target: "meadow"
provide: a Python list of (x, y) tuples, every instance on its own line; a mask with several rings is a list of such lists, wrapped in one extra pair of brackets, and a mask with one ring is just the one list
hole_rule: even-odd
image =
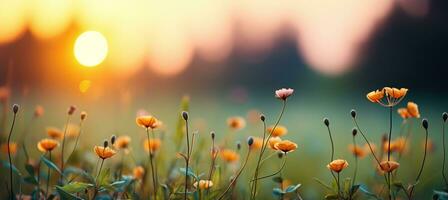
[[(290, 88), (281, 88), (266, 96), (271, 97), (265, 102), (253, 103), (258, 107), (270, 105), (268, 110), (231, 106), (214, 108), (213, 104), (201, 103), (196, 104), (188, 95), (168, 102), (181, 102), (168, 108), (140, 109), (136, 105), (120, 108), (113, 111), (97, 109), (92, 105), (80, 108), (74, 105), (61, 110), (60, 103), (47, 102), (45, 106), (24, 101), (14, 104), (7, 90), (2, 88), (2, 132), (1, 148), (2, 174), (1, 181), (4, 185), (0, 194), (3, 199), (242, 199), (448, 199), (448, 182), (445, 176), (445, 128), (448, 114), (438, 107), (426, 108), (409, 97), (413, 89), (385, 87), (362, 94), (363, 103), (348, 101), (336, 108), (324, 101), (301, 102), (301, 93)], [(222, 112), (218, 116), (227, 115), (226, 119), (212, 117), (216, 109)], [(319, 107), (318, 111), (303, 107), (304, 103)], [(370, 110), (357, 106), (365, 104), (372, 106)], [(202, 106), (210, 109), (196, 109)], [(21, 102), (26, 102), (25, 110)], [(424, 105), (431, 104), (421, 100)]]

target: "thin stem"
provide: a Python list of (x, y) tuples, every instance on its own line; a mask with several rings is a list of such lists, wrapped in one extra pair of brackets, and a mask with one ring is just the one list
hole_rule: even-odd
[[(284, 113), (286, 106), (286, 100), (283, 100), (282, 108), (280, 113), (275, 124), (274, 125), (267, 138), (265, 143), (263, 143), (259, 156), (258, 160), (257, 161), (257, 165), (256, 170), (254, 175), (254, 179), (257, 180), (260, 167), (260, 162), (265, 151), (267, 147), (267, 145), (269, 141), (272, 136), (272, 134), (275, 130), (279, 123)], [(253, 186), (253, 190), (251, 193), (251, 198), (252, 200), (255, 198), (257, 189), (257, 182), (256, 180)], [(263, 139), (265, 138), (266, 130), (266, 125), (264, 121), (263, 122), (264, 126)]]
[[(388, 145), (388, 163), (390, 160), (390, 155), (391, 151), (390, 147), (392, 135), (392, 114), (393, 108), (391, 105), (389, 108), (389, 122), (390, 120), (389, 127)], [(389, 195), (389, 199), (392, 199), (391, 182), (391, 173), (389, 170), (388, 175), (388, 183)]]
[(284, 168), (286, 164), (287, 159), (287, 155), (285, 152), (285, 156), (283, 157), (285, 157), (281, 166), (277, 171), (272, 174), (260, 177), (256, 179), (250, 180), (253, 181), (259, 180), (271, 177), (276, 175), (280, 173), (281, 173), (281, 172)]
[(356, 119), (357, 118), (353, 118), (354, 123), (358, 130), (361, 134), (361, 135), (367, 144), (371, 152), (371, 153), (379, 166), (380, 164), (380, 162), (378, 158), (375, 154), (375, 152), (374, 152), (372, 147), (369, 141), (363, 132), (360, 128)]
[(218, 200), (219, 200), (223, 199), (226, 193), (231, 189), (232, 185), (234, 185), (236, 181), (241, 174), (247, 164), (249, 156), (251, 152), (251, 149), (249, 148), (243, 165), (238, 172), (235, 177), (236, 178), (233, 178), (229, 185), (223, 193), (219, 196)]
[(148, 144), (148, 153), (150, 165), (151, 172), (153, 184), (153, 189), (154, 191), (153, 196), (154, 194), (154, 200), (156, 200), (157, 196), (157, 187), (155, 177), (154, 169), (153, 158), (151, 146), (150, 144), (151, 142), (149, 131), (149, 130), (147, 127), (146, 129)]
[[(70, 121), (70, 115), (71, 117), (70, 113), (67, 117), (67, 120), (65, 126), (62, 142), (61, 151), (61, 171), (64, 171), (64, 153), (65, 145), (66, 135), (68, 127), (68, 125)], [(60, 175), (60, 179), (59, 179), (62, 184), (62, 175)]]
[(104, 162), (105, 159), (102, 159), (98, 173), (95, 179), (96, 182), (95, 191), (92, 199), (96, 199), (95, 198), (98, 192), (98, 187), (97, 189), (98, 185), (97, 187), (98, 183), (98, 178), (101, 173), (101, 172)]
[(337, 183), (338, 195), (338, 199), (342, 199), (340, 187), (340, 172), (337, 172)]
[(12, 134), (16, 119), (16, 113), (14, 113), (13, 117), (13, 121), (11, 126), (7, 141), (7, 146), (8, 154), (9, 164), (10, 186), (10, 199), (14, 199), (13, 184), (13, 173), (12, 160), (10, 148), (10, 141)]
[(186, 161), (186, 166), (185, 179), (184, 196), (184, 200), (187, 200), (188, 181), (188, 179), (189, 164), (190, 156), (190, 147), (189, 134), (188, 125), (188, 121), (187, 119), (185, 120), (186, 126), (185, 124), (186, 130), (186, 134), (187, 152), (187, 158), (185, 159)]
[[(357, 173), (358, 169), (358, 157), (355, 153), (354, 155), (355, 161), (355, 166), (353, 178), (352, 182), (352, 186), (354, 186), (356, 182)], [(353, 145), (356, 151), (357, 146), (356, 145), (355, 135), (353, 135)], [(349, 199), (351, 200), (353, 195), (351, 188), (350, 187), (350, 192)]]
[[(211, 155), (212, 159), (211, 157), (211, 163), (209, 171), (208, 180), (211, 181), (212, 179), (213, 172), (214, 170), (216, 157), (215, 154), (215, 141), (213, 137), (212, 142)], [(207, 189), (207, 190), (206, 194), (208, 198), (208, 196), (210, 189)], [(209, 188), (209, 182), (207, 182), (207, 187), (205, 188)]]
[(327, 126), (328, 131), (330, 140), (331, 142), (331, 158), (330, 162), (334, 160), (334, 142), (332, 136), (331, 131), (329, 126)]
[(446, 177), (445, 170), (446, 154), (445, 137), (445, 122), (443, 122), (442, 125), (442, 138), (443, 152), (443, 156), (442, 171), (442, 175), (445, 182), (445, 186), (448, 187), (448, 181)]
[(83, 121), (82, 119), (80, 123), (79, 127), (80, 125), (79, 134), (78, 133), (77, 137), (75, 141), (75, 144), (72, 150), (72, 151), (69, 156), (66, 162), (67, 164), (74, 153), (78, 145), (79, 139), (81, 135), (83, 126), (82, 127), (83, 123)]
[[(257, 161), (256, 169), (255, 170), (254, 178), (255, 180), (258, 176), (259, 168), (260, 170), (261, 160), (263, 155), (264, 154), (260, 151), (258, 160)], [(256, 193), (258, 181), (256, 180), (251, 186), (251, 199), (254, 198)], [(267, 122), (263, 121), (263, 136), (262, 149), (263, 147), (263, 146), (269, 142), (270, 141), (265, 141), (266, 139), (266, 123)]]
[[(428, 130), (426, 128), (425, 130), (425, 134), (426, 132), (425, 139), (425, 144), (424, 155), (420, 169), (415, 181), (417, 183), (419, 182), (421, 175), (423, 171), (426, 159), (427, 153), (428, 134)], [(409, 196), (409, 199), (413, 198), (412, 197), (415, 186), (414, 184), (411, 188)]]
[[(50, 167), (48, 167), (47, 175), (46, 190), (46, 195), (48, 198), (49, 194), (49, 185), (51, 173)], [(51, 159), (52, 155), (51, 157), (51, 151), (49, 151), (49, 159), (51, 162), (52, 157)]]

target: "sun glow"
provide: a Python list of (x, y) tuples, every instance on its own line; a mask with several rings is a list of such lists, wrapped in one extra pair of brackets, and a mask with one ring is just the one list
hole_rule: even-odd
[(88, 31), (81, 34), (76, 40), (74, 47), (74, 54), (78, 62), (82, 65), (88, 67), (93, 67), (98, 65), (103, 62), (106, 57), (108, 53), (108, 44), (106, 39), (101, 33), (94, 31)]

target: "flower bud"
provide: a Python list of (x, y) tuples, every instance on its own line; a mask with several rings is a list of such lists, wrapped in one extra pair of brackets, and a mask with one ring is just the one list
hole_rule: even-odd
[(352, 131), (352, 135), (355, 136), (357, 135), (358, 131), (356, 128), (353, 128)]
[(237, 143), (237, 150), (240, 150), (241, 148), (241, 144), (239, 140)]
[(116, 140), (116, 136), (114, 135), (112, 135), (111, 138), (111, 144), (114, 145)]
[(103, 144), (104, 148), (108, 147), (108, 141), (106, 140), (105, 139)]
[(19, 105), (18, 104), (14, 104), (13, 107), (13, 111), (15, 115), (17, 113), (19, 109)]
[(80, 116), (81, 120), (85, 120), (86, 116), (87, 118), (87, 113), (84, 111), (82, 111)]
[(422, 126), (426, 129), (428, 129), (429, 123), (428, 125), (428, 121), (426, 118), (422, 120)]
[(324, 118), (323, 120), (324, 124), (328, 127), (330, 123), (328, 118)]
[(215, 132), (213, 130), (210, 134), (212, 139), (214, 140), (215, 138)]
[(184, 120), (188, 120), (188, 112), (187, 111), (183, 111), (182, 114), (182, 116)]
[(448, 117), (448, 113), (446, 112), (445, 111), (442, 115), (442, 117), (445, 123), (447, 121)]
[(265, 121), (265, 115), (261, 114), (260, 117), (261, 121)]
[(72, 106), (69, 107), (68, 111), (68, 115), (72, 115), (76, 110), (76, 107), (72, 105)]
[(356, 114), (357, 114), (355, 109), (352, 109), (350, 112), (350, 113), (352, 117), (352, 118), (356, 118)]
[(254, 139), (252, 137), (248, 137), (247, 142), (247, 143), (250, 147), (254, 142)]

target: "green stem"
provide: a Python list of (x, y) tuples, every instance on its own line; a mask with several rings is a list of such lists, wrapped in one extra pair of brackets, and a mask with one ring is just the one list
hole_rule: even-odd
[(188, 179), (189, 164), (190, 156), (190, 149), (189, 132), (188, 125), (188, 121), (187, 119), (185, 120), (186, 126), (185, 124), (186, 130), (186, 134), (187, 152), (186, 162), (185, 179), (184, 196), (184, 200), (187, 200), (188, 181)]
[[(352, 182), (352, 186), (354, 186), (356, 182), (357, 173), (358, 169), (358, 157), (355, 153), (354, 155), (355, 161), (355, 168)], [(357, 146), (356, 145), (355, 135), (353, 135), (353, 145), (356, 151)], [(353, 195), (351, 188), (350, 187), (349, 199), (351, 200)]]
[(66, 162), (67, 164), (74, 153), (78, 145), (79, 139), (81, 135), (82, 131), (83, 120), (82, 119), (80, 123), (79, 127), (80, 125), (79, 134), (78, 133), (77, 137), (75, 141), (75, 144), (72, 150), (72, 151), (69, 156)]
[(445, 170), (446, 154), (445, 137), (445, 122), (443, 122), (442, 125), (442, 138), (443, 152), (443, 156), (442, 171), (442, 175), (445, 182), (445, 186), (448, 187), (448, 181), (446, 177)]
[[(393, 108), (391, 105), (389, 108), (389, 128), (388, 145), (388, 155), (387, 159), (389, 163), (390, 159), (391, 150), (390, 147), (392, 135), (392, 123), (393, 125), (392, 118), (392, 114)], [(391, 182), (391, 173), (389, 170), (387, 177), (388, 175), (388, 180), (389, 197), (390, 200), (392, 199)]]
[[(420, 169), (415, 181), (417, 183), (419, 182), (421, 175), (423, 171), (426, 159), (427, 153), (428, 134), (428, 130), (426, 128), (425, 130), (425, 134), (426, 132), (425, 139), (425, 144), (424, 155)], [(414, 184), (411, 188), (409, 196), (409, 199), (413, 199), (412, 198), (413, 193), (415, 186)]]
[(337, 182), (337, 186), (338, 194), (338, 199), (342, 199), (342, 197), (340, 187), (340, 172), (337, 172), (337, 180), (336, 178)]
[(285, 157), (281, 166), (277, 171), (272, 174), (260, 177), (256, 179), (250, 180), (253, 181), (259, 180), (271, 177), (276, 175), (280, 173), (281, 173), (281, 172), (284, 168), (286, 164), (287, 158), (287, 153), (285, 153), (285, 154), (284, 158)]
[(16, 113), (14, 113), (13, 117), (13, 121), (11, 127), (8, 137), (7, 142), (7, 146), (8, 154), (9, 164), (10, 186), (10, 199), (15, 199), (13, 189), (13, 175), (12, 160), (10, 148), (10, 141), (12, 134), (16, 119)]
[[(70, 121), (70, 115), (71, 117), (70, 113), (67, 117), (67, 120), (65, 126), (62, 142), (61, 151), (61, 171), (64, 171), (64, 153), (65, 145), (66, 135), (68, 127), (68, 125)], [(62, 175), (61, 173), (59, 180), (62, 185)]]
[[(50, 167), (48, 167), (47, 175), (46, 190), (46, 196), (49, 197), (49, 185), (51, 173)], [(52, 157), (51, 159), (52, 155), (51, 157), (51, 151), (49, 151), (49, 161), (51, 161)]]
[(251, 149), (249, 148), (243, 165), (235, 176), (235, 178), (233, 178), (229, 185), (223, 193), (219, 196), (218, 200), (219, 200), (223, 199), (225, 195), (232, 187), (236, 182), (238, 178), (241, 174), (247, 164), (249, 156), (251, 152)]
[(151, 143), (150, 135), (149, 133), (149, 129), (147, 128), (146, 130), (148, 142), (148, 153), (150, 165), (151, 172), (153, 184), (153, 188), (154, 192), (153, 195), (154, 200), (156, 200), (157, 196), (157, 188), (155, 176), (154, 169), (153, 159), (153, 155), (150, 143)]

